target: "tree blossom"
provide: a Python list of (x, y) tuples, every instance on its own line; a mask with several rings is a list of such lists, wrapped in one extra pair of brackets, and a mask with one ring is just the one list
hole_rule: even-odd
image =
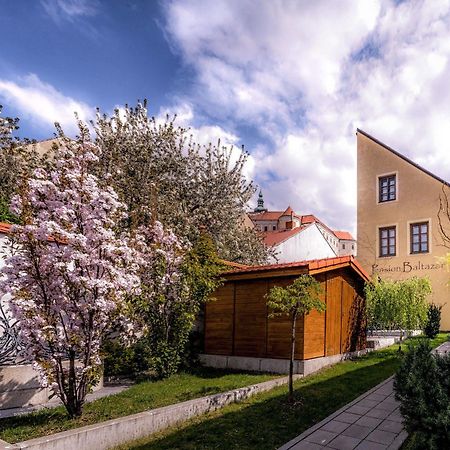
[[(135, 313), (145, 332), (145, 339), (148, 343), (150, 361), (149, 365), (160, 377), (169, 375), (177, 370), (187, 337), (192, 326), (194, 315), (190, 304), (189, 285), (183, 276), (182, 269), (186, 250), (171, 230), (165, 230), (160, 222), (156, 221), (148, 226), (140, 226), (135, 234), (134, 247), (138, 256), (137, 261), (140, 267), (141, 291), (133, 306)], [(186, 321), (186, 313), (191, 317)]]
[(152, 215), (173, 231), (183, 243), (195, 244), (199, 236), (199, 229), (204, 228), (213, 241), (220, 257), (224, 259), (250, 264), (265, 263), (272, 252), (264, 244), (261, 235), (254, 229), (244, 227), (244, 218), (249, 201), (255, 191), (254, 185), (243, 175), (248, 156), (246, 151), (223, 147), (220, 143), (203, 146), (197, 144), (189, 134), (189, 130), (179, 127), (169, 117), (164, 123), (148, 116), (146, 101), (133, 108), (126, 106), (111, 116), (98, 112), (96, 120), (92, 124), (96, 134), (96, 142), (102, 150), (98, 163), (94, 164), (95, 173), (101, 178), (106, 174), (112, 174), (111, 182), (121, 199), (127, 204), (132, 222), (139, 225), (148, 223)]
[(126, 218), (125, 208), (112, 188), (101, 188), (97, 178), (89, 173), (89, 167), (99, 159), (99, 148), (86, 139), (87, 131), (85, 130), (77, 141), (66, 140), (60, 149), (54, 170), (36, 169), (32, 177), (26, 180), (19, 194), (13, 198), (11, 209), (21, 220), (24, 225), (14, 225), (11, 230), (11, 241), (18, 249), (7, 259), (2, 270), (2, 291), (11, 295), (10, 305), (11, 313), (20, 323), (21, 338), (26, 345), (27, 356), (39, 372), (42, 385), (52, 387), (72, 417), (80, 415), (86, 394), (98, 380), (101, 372), (100, 345), (105, 336), (117, 325), (125, 323), (128, 296), (136, 293), (139, 283), (135, 253), (128, 244), (128, 238), (117, 234), (117, 223)]

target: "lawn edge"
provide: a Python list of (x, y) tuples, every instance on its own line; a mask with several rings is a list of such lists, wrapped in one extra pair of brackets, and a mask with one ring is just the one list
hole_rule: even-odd
[[(225, 392), (198, 398), (110, 420), (20, 442), (5, 445), (4, 449), (55, 450), (65, 450), (69, 448), (81, 448), (85, 450), (106, 450), (119, 445), (151, 435), (186, 421), (191, 418), (217, 410), (229, 404), (238, 402), (259, 393), (267, 391), (287, 383), (289, 377), (282, 377), (260, 383), (238, 388)], [(301, 378), (303, 375), (298, 375), (294, 378)]]

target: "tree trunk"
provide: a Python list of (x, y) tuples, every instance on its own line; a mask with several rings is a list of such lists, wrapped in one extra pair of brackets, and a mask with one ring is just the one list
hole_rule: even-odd
[(78, 400), (77, 391), (76, 368), (75, 366), (76, 356), (74, 351), (69, 351), (69, 363), (68, 378), (67, 395), (66, 393), (67, 403), (66, 408), (70, 417), (73, 418), (81, 416), (82, 412), (82, 407), (83, 403)]
[(289, 391), (288, 398), (289, 402), (293, 402), (294, 398), (293, 389), (293, 371), (295, 355), (295, 349), (296, 331), (296, 327), (297, 311), (294, 311), (292, 315), (291, 332), (291, 351), (289, 369)]

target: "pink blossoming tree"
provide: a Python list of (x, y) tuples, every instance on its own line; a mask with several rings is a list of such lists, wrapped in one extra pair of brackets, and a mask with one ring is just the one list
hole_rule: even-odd
[(12, 209), (21, 219), (23, 224), (12, 227), (11, 242), (15, 249), (2, 270), (2, 291), (11, 294), (10, 308), (15, 319), (19, 320), (21, 336), (27, 347), (27, 356), (39, 372), (42, 386), (51, 386), (72, 418), (81, 415), (86, 395), (99, 379), (101, 370), (100, 346), (105, 336), (119, 325), (127, 329), (127, 298), (135, 294), (140, 284), (136, 254), (128, 244), (127, 236), (117, 236), (117, 223), (126, 217), (124, 205), (120, 202), (112, 188), (100, 187), (98, 179), (89, 173), (89, 168), (98, 158), (98, 148), (87, 139), (87, 129), (76, 142), (67, 140), (59, 152), (55, 168), (49, 172), (39, 168), (24, 184), (24, 188), (13, 198)]

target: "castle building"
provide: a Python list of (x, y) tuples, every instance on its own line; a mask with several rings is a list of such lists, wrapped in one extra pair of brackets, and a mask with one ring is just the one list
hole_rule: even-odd
[(357, 222), (358, 260), (369, 274), (395, 280), (409, 278), (414, 276), (430, 278), (433, 290), (431, 301), (443, 305), (441, 329), (450, 330), (449, 274), (445, 257), (449, 251), (449, 241), (444, 236), (450, 231), (448, 201), (449, 183), (421, 167), (403, 155), (358, 128), (357, 133)]
[(357, 248), (356, 241), (348, 231), (334, 231), (313, 215), (299, 215), (289, 206), (283, 211), (269, 211), (264, 206), (263, 195), (260, 191), (257, 206), (253, 212), (249, 213), (250, 218), (258, 230), (263, 233), (265, 244), (274, 248), (277, 254), (276, 261), (280, 263), (284, 263), (326, 258), (349, 255), (356, 255)]

